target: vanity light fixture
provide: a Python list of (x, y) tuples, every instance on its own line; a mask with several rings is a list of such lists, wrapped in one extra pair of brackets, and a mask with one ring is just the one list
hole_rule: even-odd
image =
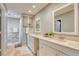
[(32, 5), (32, 8), (36, 8), (36, 5)]
[(30, 10), (28, 10), (28, 12), (33, 12)]

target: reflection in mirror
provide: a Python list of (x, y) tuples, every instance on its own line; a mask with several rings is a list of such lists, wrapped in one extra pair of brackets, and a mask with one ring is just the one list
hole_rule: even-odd
[(36, 27), (37, 31), (40, 31), (40, 20), (37, 20), (36, 23)]
[(60, 32), (61, 32), (61, 19), (57, 20), (55, 22), (55, 31)]
[(69, 6), (64, 9), (64, 8), (54, 13), (54, 31), (57, 32), (74, 32), (74, 5), (71, 5)]
[(40, 17), (37, 17), (35, 23), (35, 32), (39, 32), (37, 33), (41, 32), (41, 24)]

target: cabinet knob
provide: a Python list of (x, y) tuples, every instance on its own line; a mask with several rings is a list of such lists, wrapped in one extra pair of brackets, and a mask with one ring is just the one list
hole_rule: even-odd
[(44, 46), (40, 47), (43, 48), (43, 47)]
[(56, 55), (57, 56), (58, 56), (57, 52)]

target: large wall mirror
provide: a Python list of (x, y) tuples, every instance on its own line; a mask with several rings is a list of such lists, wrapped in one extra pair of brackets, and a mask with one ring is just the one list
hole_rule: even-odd
[(78, 22), (77, 24), (78, 18), (78, 13), (77, 15), (78, 9), (77, 11), (78, 7), (77, 4), (68, 4), (66, 5), (65, 5), (58, 9), (53, 12), (54, 17), (53, 18), (53, 31), (57, 33), (70, 34), (77, 34), (78, 30), (77, 29)]

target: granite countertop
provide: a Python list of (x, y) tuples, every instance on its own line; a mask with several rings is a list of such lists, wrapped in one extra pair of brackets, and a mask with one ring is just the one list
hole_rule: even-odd
[(74, 49), (79, 51), (79, 42), (78, 41), (74, 41), (66, 39), (62, 39), (64, 40), (58, 38), (54, 38), (44, 37), (43, 35), (30, 33), (29, 35), (36, 38), (43, 40), (45, 40), (49, 42), (57, 44), (63, 46)]

